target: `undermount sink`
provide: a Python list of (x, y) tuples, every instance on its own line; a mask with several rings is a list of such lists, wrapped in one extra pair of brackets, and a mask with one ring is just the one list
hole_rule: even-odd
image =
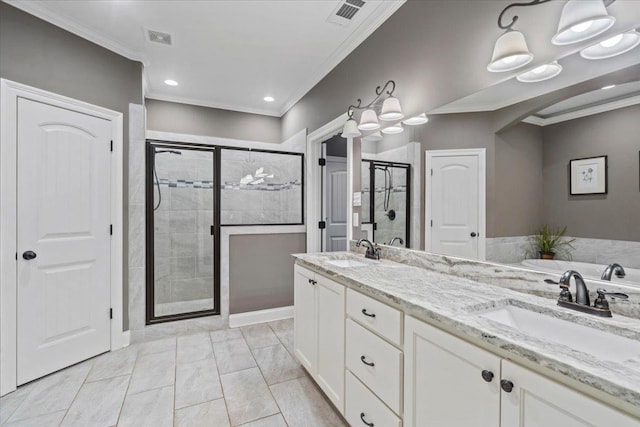
[(640, 342), (596, 329), (578, 324), (542, 313), (511, 305), (488, 310), (478, 316), (503, 324), (521, 332), (544, 341), (551, 341), (594, 356), (600, 359), (616, 362), (625, 361), (640, 355)]
[(325, 261), (329, 264), (342, 268), (347, 268), (360, 267), (367, 266), (367, 264), (358, 261), (347, 259), (345, 260), (331, 260)]

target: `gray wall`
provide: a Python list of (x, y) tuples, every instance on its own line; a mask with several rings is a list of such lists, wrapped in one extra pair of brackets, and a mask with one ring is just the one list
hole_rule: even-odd
[[(640, 104), (629, 107), (544, 127), (543, 131), (544, 145), (544, 220), (550, 224), (561, 226), (568, 225), (567, 234), (577, 237), (640, 241), (640, 204), (639, 179), (640, 124)], [(571, 159), (608, 155), (608, 195), (569, 196), (568, 166)]]
[(150, 99), (146, 99), (147, 117), (147, 129), (151, 130), (227, 138), (278, 143), (282, 142), (280, 129), (281, 123), (280, 118), (262, 115), (239, 112)]
[(229, 272), (230, 314), (246, 312), (293, 305), (294, 288), (293, 281), (294, 275), (293, 271), (294, 261), (290, 254), (306, 252), (306, 236), (304, 232), (294, 234), (244, 235), (231, 235), (229, 245), (230, 257)]
[[(124, 145), (124, 236), (128, 235), (128, 126), (128, 103), (142, 104), (142, 64), (125, 58), (4, 3), (0, 1), (0, 77), (77, 99), (123, 113), (124, 123), (123, 135)], [(123, 291), (124, 325), (128, 330), (128, 243), (125, 238)]]

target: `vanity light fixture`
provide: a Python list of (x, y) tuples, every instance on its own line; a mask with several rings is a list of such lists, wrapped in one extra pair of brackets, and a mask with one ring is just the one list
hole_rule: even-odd
[[(376, 87), (375, 91), (376, 95), (370, 103), (363, 105), (361, 99), (357, 99), (357, 103), (349, 106), (347, 111), (348, 119), (345, 123), (341, 137), (345, 138), (353, 138), (362, 136), (361, 131), (371, 131), (379, 129), (381, 126), (378, 120), (392, 121), (401, 120), (404, 116), (400, 105), (400, 101), (393, 95), (396, 85), (393, 80), (389, 80), (382, 86)], [(353, 117), (355, 110), (364, 110), (361, 117), (359, 126)], [(384, 99), (380, 114), (377, 115), (375, 108), (378, 103)], [(396, 133), (402, 132), (402, 127), (400, 123), (400, 130), (395, 126)]]
[(380, 131), (377, 131), (373, 133), (364, 137), (363, 139), (368, 142), (378, 142), (382, 140), (384, 138), (383, 137)]
[(499, 37), (495, 44), (491, 61), (486, 69), (491, 72), (502, 72), (511, 71), (526, 65), (532, 61), (534, 56), (528, 49), (524, 36), (521, 32), (510, 29)]
[(382, 129), (381, 132), (390, 135), (402, 133), (404, 129), (401, 122), (397, 123)]
[(266, 102), (269, 102), (270, 103), (275, 101), (275, 98), (271, 96), (266, 96), (262, 99)]
[(596, 36), (608, 30), (615, 22), (615, 18), (607, 13), (604, 0), (569, 0), (563, 7), (561, 14), (557, 32), (552, 38), (552, 43), (556, 45), (566, 45), (584, 41)]
[(426, 123), (430, 120), (429, 119), (424, 112), (422, 114), (412, 117), (409, 118), (403, 121), (403, 124), (412, 126), (415, 125), (421, 125)]
[(563, 68), (557, 61), (553, 61), (553, 62), (539, 66), (531, 70), (521, 74), (517, 76), (517, 80), (521, 82), (528, 83), (533, 83), (548, 80), (560, 74)]
[(623, 54), (631, 50), (640, 45), (640, 34), (635, 29), (609, 38), (601, 42), (586, 48), (581, 51), (580, 54), (583, 58), (593, 60), (610, 58), (619, 55)]
[(178, 86), (178, 82), (174, 80), (170, 79), (168, 79), (164, 81), (165, 84), (169, 86), (174, 86), (172, 87)]

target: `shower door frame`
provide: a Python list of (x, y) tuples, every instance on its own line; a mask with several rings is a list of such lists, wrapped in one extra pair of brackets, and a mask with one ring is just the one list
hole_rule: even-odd
[(410, 234), (411, 228), (411, 193), (412, 189), (411, 184), (411, 179), (412, 169), (411, 164), (406, 163), (383, 161), (378, 160), (362, 159), (362, 163), (369, 163), (370, 188), (369, 189), (369, 221), (365, 222), (363, 220), (362, 224), (371, 224), (373, 236), (372, 240), (375, 241), (375, 237), (377, 229), (377, 224), (375, 221), (375, 167), (370, 167), (377, 165), (400, 168), (406, 169), (406, 185), (407, 187), (406, 194), (405, 247), (410, 249), (411, 238)]
[[(221, 314), (220, 255), (220, 185), (221, 169), (220, 155), (221, 147), (209, 145), (146, 139), (145, 153), (146, 225), (145, 235), (146, 247), (146, 292), (145, 323), (147, 325)], [(188, 312), (162, 316), (155, 316), (155, 286), (154, 234), (154, 178), (152, 170), (153, 154), (153, 147), (172, 149), (181, 149), (211, 152), (213, 156), (212, 166), (214, 170), (212, 187), (214, 204), (213, 208), (213, 223), (211, 227), (213, 242), (214, 257), (213, 261), (214, 269), (213, 283), (214, 305), (213, 309)]]

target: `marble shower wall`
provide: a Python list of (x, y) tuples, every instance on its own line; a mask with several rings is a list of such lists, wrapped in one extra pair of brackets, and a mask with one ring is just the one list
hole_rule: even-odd
[[(599, 239), (575, 238), (575, 242), (573, 242), (572, 259), (574, 261), (607, 265), (616, 261), (624, 267), (640, 269), (640, 242)], [(508, 264), (516, 264), (527, 258), (536, 258), (537, 254), (532, 248), (528, 236), (492, 238), (486, 239), (486, 257), (489, 261)]]

